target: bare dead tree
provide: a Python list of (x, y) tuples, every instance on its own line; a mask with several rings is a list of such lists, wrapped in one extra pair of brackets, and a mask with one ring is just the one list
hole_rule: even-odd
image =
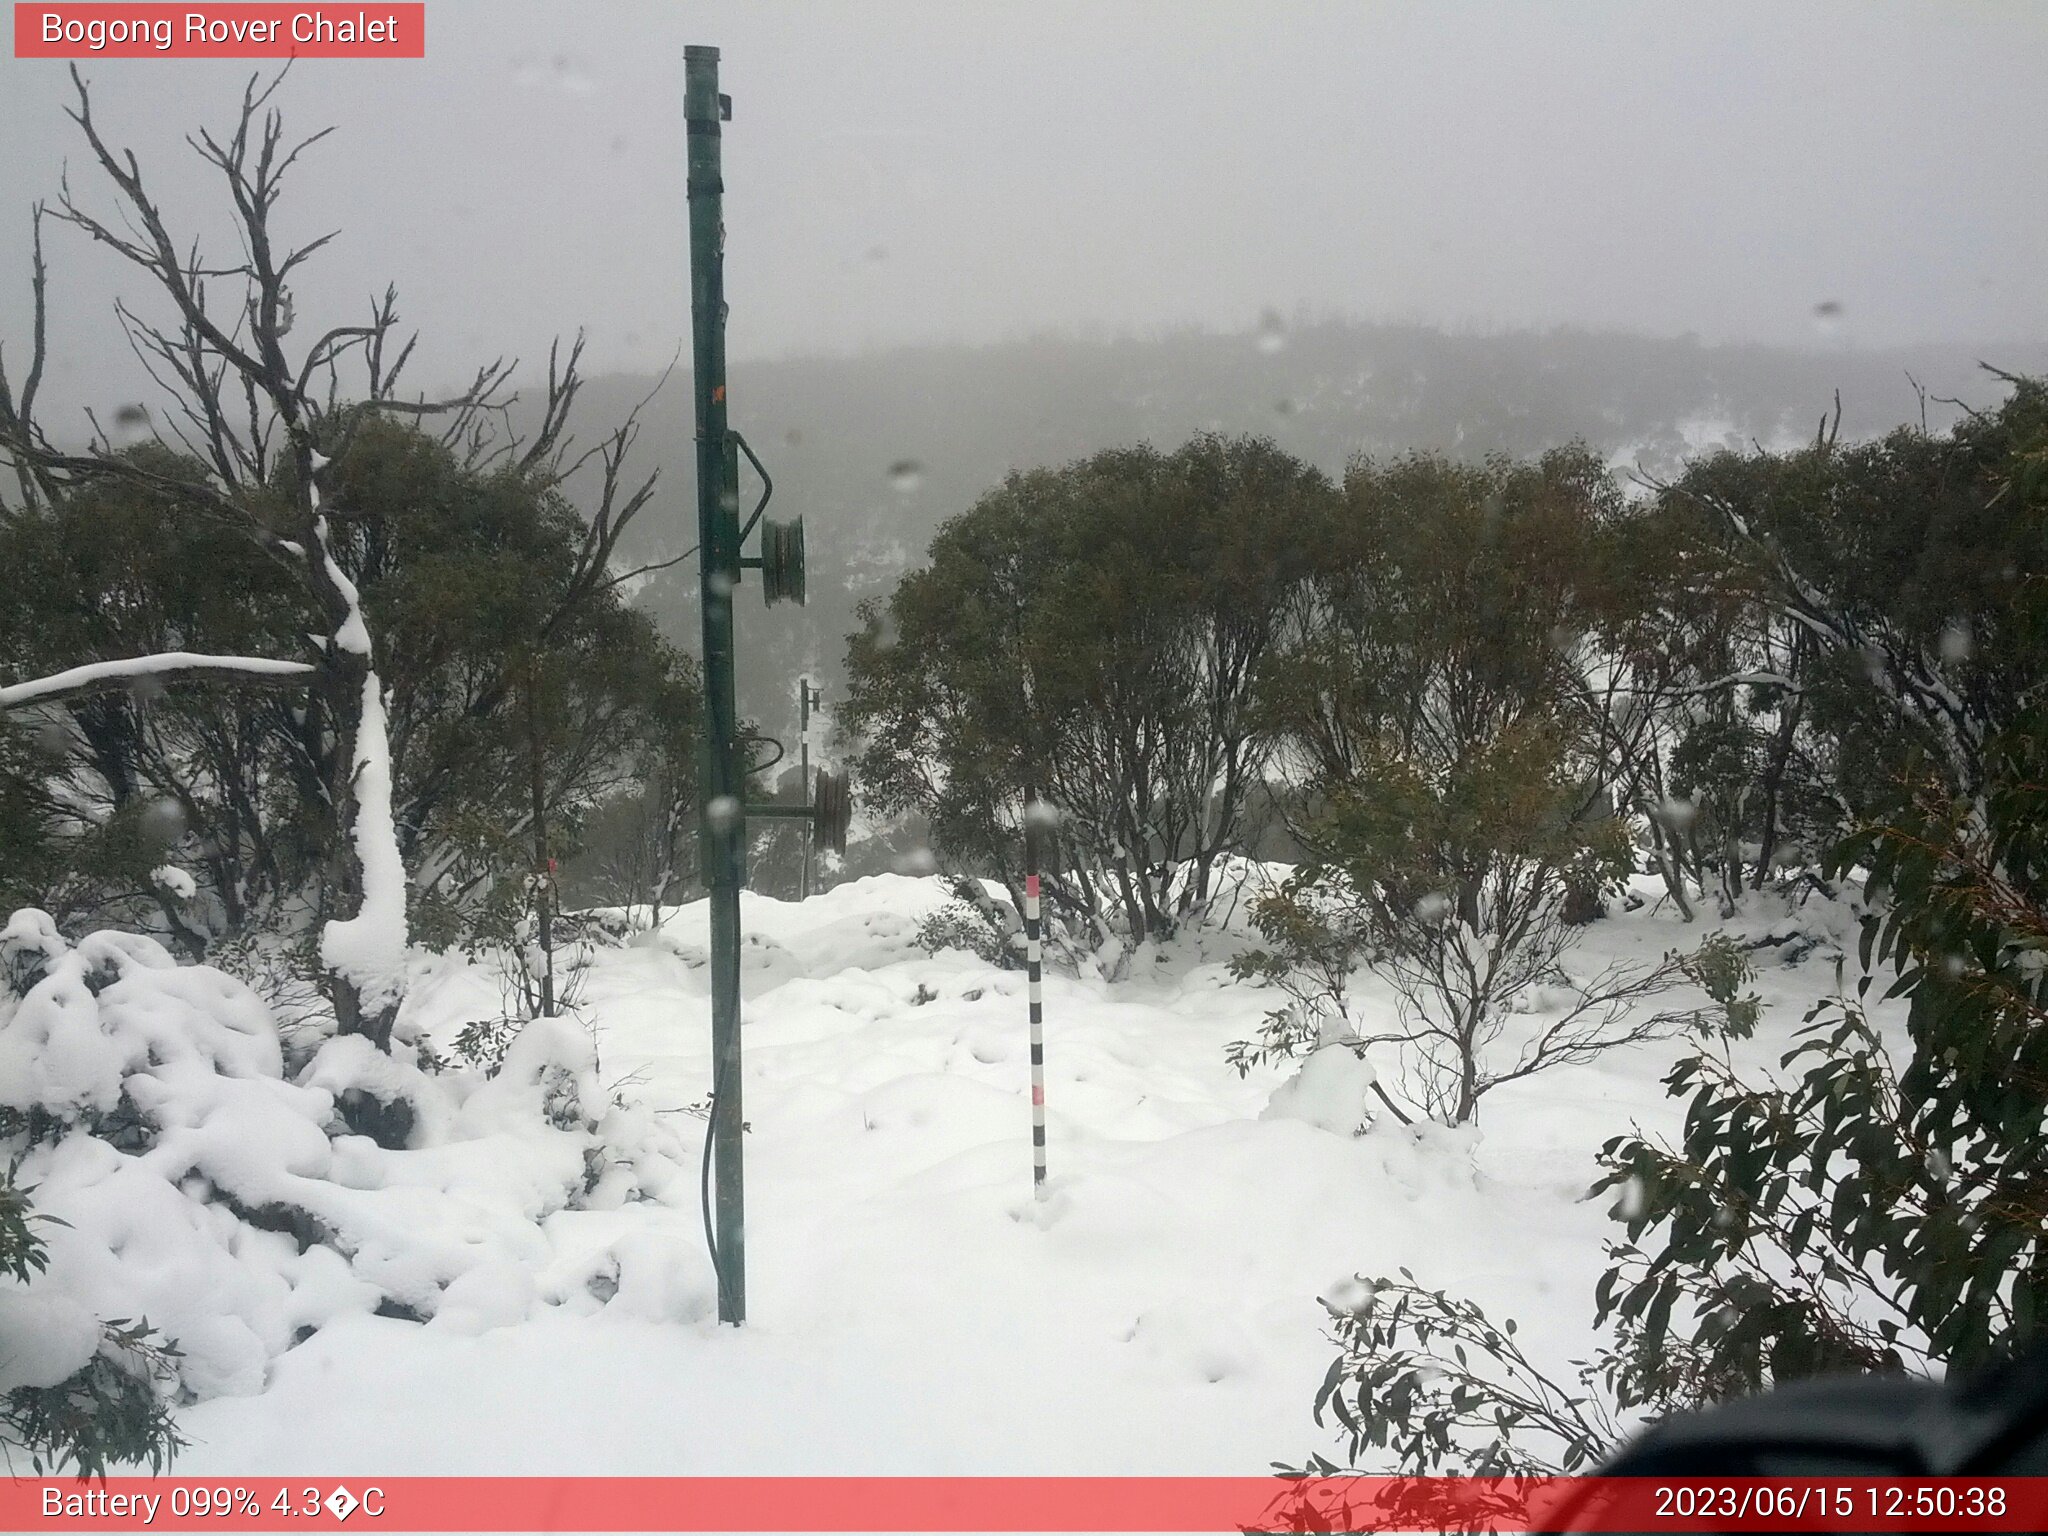
[[(299, 658), (140, 657), (14, 684), (0, 703), (67, 704), (137, 673), (248, 683), (301, 675), (309, 696), (300, 729), (306, 783), (327, 820), (327, 862), (320, 895), (331, 996), (340, 1028), (387, 1046), (399, 999), (395, 965), (366, 962), (367, 908), (381, 900), (386, 963), (392, 902), (403, 946), (404, 859), (397, 828), (419, 825), (460, 765), (431, 764), (407, 803), (394, 806), (375, 649), (345, 562), (347, 508), (323, 506), (318, 475), (372, 413), (439, 424), (441, 442), (473, 469), (503, 463), (550, 485), (590, 468), (602, 484), (568, 589), (534, 638), (542, 645), (580, 604), (609, 587), (611, 557), (624, 530), (653, 493), (654, 475), (630, 482), (625, 462), (638, 434), (638, 411), (589, 450), (572, 457), (568, 428), (584, 341), (552, 349), (539, 421), (522, 434), (512, 428), (514, 359), (480, 366), (464, 390), (442, 397), (399, 393), (418, 334), (400, 339), (395, 288), (372, 301), (365, 321), (332, 325), (295, 353), (286, 341), (295, 329), (294, 275), (336, 235), (333, 231), (294, 246), (282, 239), (275, 217), (289, 171), (331, 128), (292, 141), (272, 100), (288, 71), (249, 81), (230, 132), (200, 131), (186, 142), (218, 175), (232, 204), (239, 258), (218, 263), (175, 235), (132, 149), (112, 146), (96, 121), (87, 82), (72, 68), (77, 103), (68, 109), (114, 199), (111, 213), (92, 211), (64, 178), (56, 204), (35, 208), (31, 278), (34, 314), (29, 363), (17, 396), (0, 353), (0, 455), (11, 465), (24, 508), (53, 505), (93, 483), (120, 482), (163, 496), (184, 515), (215, 518), (250, 541), (301, 585), (324, 623)], [(45, 215), (105, 247), (146, 278), (161, 318), (119, 301), (115, 310), (134, 355), (171, 405), (151, 426), (160, 444), (202, 469), (180, 474), (114, 451), (98, 424), (85, 451), (59, 447), (35, 414), (47, 355)], [(508, 671), (480, 690), (470, 709), (483, 714), (502, 706), (515, 681)], [(343, 392), (343, 363), (361, 367), (360, 393)]]

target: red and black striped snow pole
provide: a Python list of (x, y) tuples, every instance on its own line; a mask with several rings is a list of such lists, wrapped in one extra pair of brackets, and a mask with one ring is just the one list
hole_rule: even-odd
[(1027, 944), (1027, 974), (1030, 1039), (1034, 1198), (1045, 1199), (1046, 1163), (1046, 1142), (1042, 1000), (1042, 942), (1040, 900), (1040, 864), (1039, 805), (1034, 792), (1027, 789), (1025, 799), (1025, 904), (1024, 915)]

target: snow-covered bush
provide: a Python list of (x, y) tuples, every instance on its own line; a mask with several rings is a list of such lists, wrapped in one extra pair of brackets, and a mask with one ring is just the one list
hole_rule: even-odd
[(11, 1444), (26, 1450), (35, 1473), (70, 1466), (83, 1476), (104, 1475), (110, 1466), (145, 1463), (160, 1472), (184, 1444), (174, 1428), (160, 1387), (174, 1377), (177, 1348), (157, 1340), (146, 1321), (99, 1321), (42, 1286), (32, 1295), (24, 1289), (48, 1267), (47, 1249), (37, 1228), (50, 1220), (30, 1207), (28, 1194), (0, 1175), (0, 1347), (0, 1447)]
[[(1350, 992), (1354, 973), (1371, 952), (1371, 937), (1356, 913), (1356, 902), (1340, 876), (1295, 874), (1253, 900), (1251, 920), (1266, 946), (1236, 954), (1229, 965), (1236, 979), (1270, 982), (1288, 995), (1289, 1003), (1269, 1011), (1254, 1039), (1234, 1042), (1226, 1050), (1226, 1059), (1243, 1076), (1264, 1062), (1296, 1057), (1332, 1045), (1356, 1045), (1357, 1033), (1351, 1013)], [(1346, 1053), (1362, 1061), (1362, 1052), (1354, 1048)]]
[[(1393, 875), (1381, 849), (1354, 855), (1350, 869), (1312, 865), (1254, 903), (1253, 923), (1267, 943), (1235, 957), (1233, 974), (1277, 984), (1291, 1000), (1271, 1012), (1254, 1038), (1229, 1045), (1226, 1058), (1243, 1073), (1261, 1063), (1340, 1045), (1358, 1057), (1381, 1052), (1384, 1071), (1371, 1084), (1373, 1096), (1398, 1121), (1462, 1125), (1475, 1121), (1482, 1098), (1498, 1085), (1698, 1024), (1699, 1011), (1649, 1006), (1683, 981), (1722, 980), (1719, 940), (1695, 954), (1668, 953), (1653, 961), (1611, 960), (1593, 969), (1575, 968), (1568, 958), (1578, 936), (1566, 913), (1573, 887), (1567, 864), (1510, 853), (1489, 854), (1494, 873), (1476, 884), (1462, 910), (1446, 895)], [(1391, 1018), (1358, 1019), (1350, 997), (1355, 973), (1367, 963), (1395, 995)]]
[(964, 900), (956, 899), (929, 914), (920, 924), (914, 938), (916, 945), (927, 954), (936, 955), (948, 949), (964, 950), (991, 965), (1003, 965), (1011, 949), (1007, 934), (1000, 932), (990, 916)]
[[(615, 1098), (599, 1082), (591, 1036), (573, 1020), (532, 1020), (507, 1042), (497, 1069), (431, 1072), (356, 1035), (330, 1035), (300, 1063), (288, 1063), (275, 1019), (247, 985), (209, 966), (181, 966), (150, 938), (99, 932), (71, 944), (44, 913), (24, 910), (0, 928), (0, 1155), (50, 1218), (35, 1269), (0, 1278), (0, 1387), (65, 1388), (68, 1402), (99, 1401), (136, 1426), (142, 1380), (169, 1401), (261, 1391), (274, 1358), (341, 1316), (376, 1313), (473, 1331), (518, 1320), (540, 1305), (596, 1306), (619, 1293), (622, 1269), (658, 1261), (683, 1279), (666, 1287), (656, 1315), (708, 1313), (714, 1291), (694, 1233), (694, 1161), (651, 1113)], [(673, 1194), (690, 1212), (652, 1212), (630, 1255), (584, 1214)], [(89, 1451), (50, 1427), (63, 1402), (50, 1398), (36, 1431), (83, 1466)], [(148, 1318), (172, 1349), (130, 1327), (99, 1320)], [(127, 1458), (141, 1442), (130, 1435), (107, 1452)]]

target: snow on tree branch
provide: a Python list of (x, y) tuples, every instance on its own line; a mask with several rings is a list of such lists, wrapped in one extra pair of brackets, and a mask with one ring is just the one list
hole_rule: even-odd
[(354, 791), (358, 807), (352, 834), (362, 880), (361, 904), (355, 916), (328, 922), (321, 943), (321, 961), (357, 988), (366, 1013), (392, 1006), (403, 993), (407, 941), (406, 906), (407, 881), (392, 814), (392, 777), (385, 708), (379, 678), (373, 670), (364, 681), (357, 744)]
[(308, 676), (315, 670), (311, 664), (277, 659), (182, 652), (166, 652), (140, 657), (86, 664), (33, 680), (0, 687), (0, 710), (39, 703), (47, 703), (87, 693), (126, 686), (143, 677), (169, 681), (198, 676), (270, 680)]

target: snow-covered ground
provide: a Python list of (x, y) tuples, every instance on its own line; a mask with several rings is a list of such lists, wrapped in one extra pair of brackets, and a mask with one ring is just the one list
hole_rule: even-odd
[[(148, 1296), (182, 1295), (165, 1331), (217, 1314), (245, 1319), (208, 1398), (181, 1411), (181, 1474), (1255, 1473), (1333, 1445), (1310, 1421), (1310, 1402), (1332, 1355), (1318, 1298), (1348, 1275), (1399, 1269), (1517, 1319), (1530, 1358), (1561, 1370), (1592, 1347), (1592, 1291), (1614, 1223), (1586, 1194), (1600, 1143), (1631, 1125), (1676, 1127), (1657, 1080), (1685, 1043), (1668, 1041), (1499, 1088), (1474, 1132), (1378, 1130), (1361, 1137), (1267, 1112), (1290, 1067), (1234, 1072), (1223, 1047), (1250, 1034), (1277, 995), (1229, 978), (1242, 929), (1177, 942), (1119, 984), (1051, 976), (1045, 989), (1051, 1198), (1033, 1202), (1024, 978), (953, 951), (926, 956), (912, 936), (945, 896), (937, 881), (888, 875), (844, 885), (800, 905), (745, 898), (747, 1327), (719, 1327), (696, 1190), (709, 1059), (703, 906), (594, 959), (582, 982), (599, 1083), (632, 1105), (604, 1123), (636, 1160), (573, 1202), (573, 1137), (552, 1150), (513, 1125), (579, 1081), (587, 1119), (599, 1112), (572, 1040), (539, 1041), (489, 1084), (465, 1088), (420, 1151), (382, 1152), (360, 1136), (297, 1151), (295, 1196), (348, 1235), (356, 1257), (314, 1276), (283, 1234), (217, 1236), (209, 1268), (144, 1285), (148, 1226), (124, 1249), (97, 1213), (52, 1252), (111, 1297), (126, 1274)], [(1825, 943), (1790, 966), (1759, 950), (1765, 1024), (1737, 1059), (1773, 1062), (1814, 996), (1835, 986), (1835, 948)], [(457, 958), (424, 963), (407, 1009), (444, 1054), (461, 1024), (499, 1011), (497, 979)], [(1588, 929), (1590, 951), (1650, 957), (1703, 936), (1652, 905)], [(1790, 909), (1761, 896), (1739, 932), (1850, 931), (1846, 912)], [(365, 1066), (336, 1058), (299, 1085), (268, 1084), (269, 1115), (313, 1114), (293, 1097), (355, 1082)], [(372, 1313), (366, 1295), (403, 1283), (426, 1324)], [(65, 1184), (38, 1155), (50, 1209), (64, 1214)], [(289, 1309), (321, 1326), (292, 1346)]]

